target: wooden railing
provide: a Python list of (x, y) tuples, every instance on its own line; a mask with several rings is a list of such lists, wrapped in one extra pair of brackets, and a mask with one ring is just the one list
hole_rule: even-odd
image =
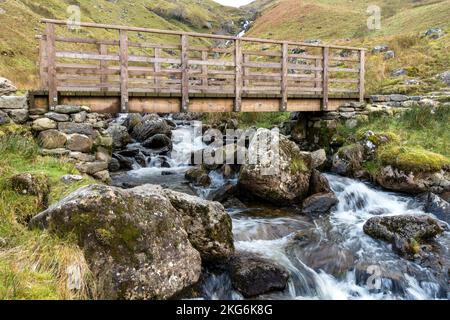
[[(65, 21), (43, 19), (47, 31), (40, 38), (40, 72), (42, 89), (48, 90), (49, 106), (58, 104), (58, 92), (97, 92), (114, 95), (121, 94), (121, 112), (128, 112), (129, 94), (149, 94), (181, 97), (181, 111), (189, 111), (189, 98), (195, 96), (225, 96), (234, 98), (234, 110), (240, 112), (242, 97), (276, 97), (280, 99), (280, 111), (286, 111), (288, 99), (298, 97), (319, 97), (323, 100), (322, 109), (327, 110), (328, 99), (337, 96), (364, 99), (364, 49), (352, 47), (250, 38), (240, 38), (228, 36), (141, 28), (89, 23), (80, 23), (83, 32), (78, 32), (77, 37), (72, 37), (67, 30)], [(103, 39), (97, 39), (86, 35), (90, 28), (109, 30)], [(169, 38), (162, 40), (145, 40), (146, 36)]]

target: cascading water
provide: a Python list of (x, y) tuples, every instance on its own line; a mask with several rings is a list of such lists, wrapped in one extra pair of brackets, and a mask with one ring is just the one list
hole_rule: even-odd
[[(267, 294), (259, 297), (269, 299), (448, 299), (448, 284), (445, 277), (402, 258), (393, 251), (389, 244), (372, 239), (363, 232), (363, 224), (371, 217), (381, 215), (414, 214), (424, 214), (420, 204), (410, 197), (378, 190), (366, 184), (354, 180), (333, 175), (326, 175), (334, 192), (339, 199), (339, 203), (329, 216), (319, 217), (304, 216), (296, 207), (275, 208), (262, 204), (253, 205), (246, 208), (238, 207), (227, 209), (233, 220), (233, 231), (236, 249), (252, 252), (272, 260), (285, 267), (290, 272), (290, 278), (287, 288), (282, 292)], [(124, 176), (135, 185), (147, 183), (160, 184), (165, 187), (184, 192), (196, 193), (199, 197), (208, 198), (211, 192), (227, 183), (236, 183), (237, 177), (226, 179), (216, 171), (210, 172), (211, 186), (207, 188), (193, 187), (188, 188), (184, 176), (192, 152), (204, 148), (204, 143), (200, 137), (195, 139), (192, 127), (181, 125), (173, 130), (173, 151), (167, 158), (170, 168), (162, 166), (158, 160), (161, 156), (148, 156), (147, 167), (137, 167), (120, 175), (119, 180)], [(216, 273), (210, 272), (204, 278), (202, 285), (203, 299), (243, 299), (241, 295), (233, 290), (229, 277), (226, 273)], [(446, 248), (450, 247), (450, 236), (448, 231), (437, 240)]]

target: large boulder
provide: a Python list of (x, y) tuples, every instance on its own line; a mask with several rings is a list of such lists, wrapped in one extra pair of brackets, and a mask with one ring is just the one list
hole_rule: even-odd
[(450, 191), (450, 173), (444, 171), (436, 172), (420, 172), (416, 173), (412, 172), (407, 173), (389, 165), (384, 167), (376, 173), (375, 179), (378, 184), (387, 189), (394, 191), (414, 194), (418, 194), (426, 192), (431, 192), (439, 194), (445, 192)]
[(113, 142), (113, 148), (116, 149), (121, 149), (131, 142), (131, 138), (128, 132), (128, 131), (127, 127), (120, 125), (116, 124), (112, 124), (107, 130), (110, 135), (111, 135)]
[[(247, 193), (275, 204), (282, 205), (297, 203), (303, 200), (308, 195), (311, 170), (311, 157), (309, 153), (303, 153), (296, 144), (284, 136), (270, 131), (266, 129), (258, 129), (249, 145), (249, 157), (258, 155), (259, 162), (251, 163), (256, 161), (247, 161), (241, 168), (239, 182), (239, 188)], [(261, 143), (267, 136), (270, 137), (269, 145), (278, 139), (279, 149), (275, 148), (268, 150), (263, 146), (261, 149)], [(265, 161), (264, 155), (268, 155)]]
[(382, 240), (392, 244), (394, 250), (404, 257), (435, 268), (439, 268), (442, 264), (436, 254), (436, 243), (433, 239), (444, 232), (447, 228), (445, 224), (427, 215), (418, 215), (404, 214), (406, 215), (386, 216), (379, 216), (368, 219), (363, 227), (364, 232), (374, 238)]
[(156, 149), (163, 149), (163, 148), (168, 151), (171, 151), (173, 147), (172, 144), (171, 138), (164, 134), (156, 134), (151, 137), (143, 142), (142, 144), (145, 148)]
[(14, 93), (18, 90), (17, 89), (10, 80), (6, 79), (7, 78), (0, 77), (0, 96), (8, 94)]
[[(165, 189), (164, 191), (171, 203), (181, 215), (183, 220), (184, 226), (188, 234), (189, 239), (192, 244), (200, 253), (203, 260), (209, 262), (219, 262), (226, 261), (234, 252), (234, 244), (232, 232), (232, 220), (220, 203), (209, 201), (183, 193)], [(161, 190), (161, 187), (155, 187), (156, 189)], [(140, 189), (145, 190), (148, 186)]]
[(158, 117), (153, 116), (151, 117), (144, 117), (143, 121), (135, 126), (131, 134), (133, 138), (138, 141), (143, 142), (153, 136), (157, 134), (163, 134), (169, 137), (173, 136), (172, 135), (171, 128), (164, 119)]
[(280, 291), (285, 289), (289, 278), (289, 274), (285, 268), (267, 259), (260, 257), (255, 254), (246, 252), (239, 252), (230, 259), (230, 274), (233, 287), (246, 297), (253, 297), (274, 291)]
[(126, 190), (102, 185), (91, 185), (80, 189), (32, 219), (30, 223), (31, 227), (44, 227), (60, 235), (74, 234), (83, 250), (91, 271), (97, 280), (99, 296), (103, 299), (168, 299), (185, 288), (197, 282), (201, 272), (201, 256), (192, 246), (183, 225), (182, 217), (172, 205), (169, 199), (157, 189)]

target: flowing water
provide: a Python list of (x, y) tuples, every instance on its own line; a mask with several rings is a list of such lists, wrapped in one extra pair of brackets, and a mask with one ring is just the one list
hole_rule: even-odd
[[(227, 209), (233, 220), (233, 231), (236, 249), (252, 252), (272, 260), (285, 267), (290, 272), (290, 278), (287, 288), (282, 292), (265, 295), (258, 297), (266, 299), (450, 299), (446, 277), (424, 268), (413, 262), (400, 258), (387, 243), (375, 240), (363, 233), (363, 225), (369, 218), (381, 215), (416, 214), (424, 214), (420, 204), (410, 197), (394, 193), (385, 192), (362, 182), (329, 174), (327, 177), (334, 192), (339, 199), (339, 203), (329, 216), (321, 217), (303, 216), (297, 207), (275, 208), (262, 204), (250, 204), (245, 207), (236, 207)], [(191, 152), (205, 147), (201, 139), (193, 139), (193, 129), (187, 126), (179, 126), (173, 132), (174, 151), (166, 161), (170, 163), (170, 168), (162, 167), (158, 155), (147, 157), (147, 167), (136, 166), (134, 170), (114, 175), (113, 180), (119, 185), (125, 181), (134, 185), (147, 183), (160, 184), (166, 187), (207, 198), (210, 193), (227, 183), (236, 183), (236, 177), (226, 180), (217, 172), (210, 172), (212, 183), (209, 188), (194, 188), (188, 185), (184, 179), (184, 173), (189, 167), (188, 162)], [(224, 273), (209, 273), (202, 283), (203, 299), (243, 299), (241, 295), (233, 290), (229, 277)], [(443, 248), (450, 248), (450, 234), (447, 232), (438, 239)]]

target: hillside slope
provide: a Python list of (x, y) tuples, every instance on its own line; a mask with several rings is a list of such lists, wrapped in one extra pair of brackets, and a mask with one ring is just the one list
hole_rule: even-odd
[(38, 22), (42, 18), (67, 19), (71, 16), (67, 10), (70, 5), (78, 5), (81, 9), (81, 21), (111, 24), (118, 24), (163, 29), (197, 31), (208, 33), (234, 34), (238, 32), (242, 18), (242, 10), (222, 6), (211, 0), (138, 0), (134, 1), (120, 0), (111, 1), (103, 0), (48, 0), (44, 2), (31, 0), (8, 0), (0, 2), (0, 23), (2, 27), (0, 34), (0, 75), (9, 78), (23, 88), (29, 88), (37, 83), (37, 62), (38, 43), (35, 39), (35, 35), (42, 33), (44, 26)]
[[(248, 36), (280, 39), (303, 40), (318, 39), (328, 43), (362, 46), (371, 49), (377, 45), (385, 44), (396, 53), (393, 59), (384, 59), (384, 54), (369, 54), (367, 61), (367, 93), (405, 93), (412, 94), (441, 89), (446, 85), (436, 79), (436, 75), (450, 69), (450, 1), (446, 0), (273, 0), (269, 3), (264, 0), (258, 0), (253, 5), (260, 3), (266, 7), (259, 15), (248, 32)], [(367, 11), (368, 5), (378, 5), (381, 9), (381, 30), (369, 30), (367, 26), (368, 15)], [(424, 33), (431, 28), (442, 28), (446, 34), (438, 39), (424, 38)], [(392, 76), (393, 71), (404, 70), (405, 74), (399, 77)]]

